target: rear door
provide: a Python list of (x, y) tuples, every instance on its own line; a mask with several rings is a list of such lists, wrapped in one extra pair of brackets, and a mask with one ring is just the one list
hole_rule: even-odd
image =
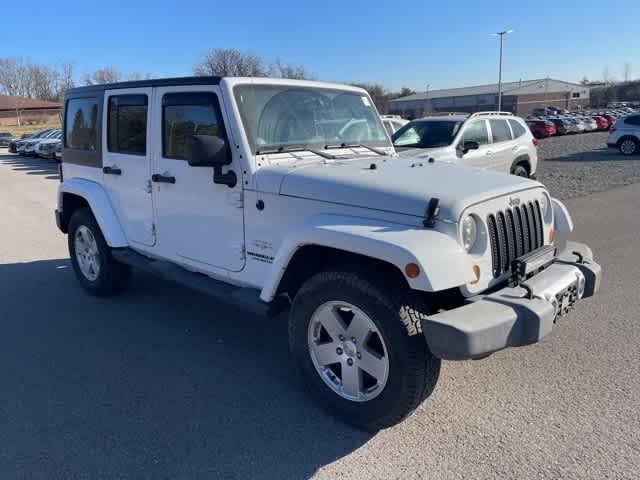
[(137, 88), (133, 89), (106, 90), (104, 95), (103, 124), (107, 126), (103, 130), (103, 182), (108, 192), (111, 201), (129, 242), (150, 246), (155, 243), (153, 220), (153, 209), (150, 182), (150, 157), (148, 110), (151, 103), (152, 88)]
[(492, 141), (491, 146), (492, 153), (489, 157), (489, 168), (505, 173), (510, 173), (512, 163), (518, 151), (518, 141), (513, 139), (511, 130), (506, 119), (489, 119), (489, 123)]

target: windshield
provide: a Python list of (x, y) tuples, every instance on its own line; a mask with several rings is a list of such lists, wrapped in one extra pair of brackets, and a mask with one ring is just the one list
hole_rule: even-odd
[(413, 121), (398, 130), (392, 137), (394, 146), (399, 147), (430, 148), (441, 147), (450, 145), (453, 141), (462, 123), (461, 121), (441, 121)]
[(234, 92), (246, 134), (253, 152), (296, 146), (317, 147), (322, 148), (328, 145), (345, 144), (366, 144), (370, 146), (389, 146), (388, 138), (377, 113), (373, 107), (368, 96), (358, 92), (311, 87), (303, 87), (280, 85), (242, 85), (235, 87)]

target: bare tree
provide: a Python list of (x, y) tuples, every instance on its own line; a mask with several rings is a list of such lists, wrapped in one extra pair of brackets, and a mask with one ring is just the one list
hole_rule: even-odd
[(106, 66), (108, 67), (101, 68), (91, 73), (85, 73), (83, 77), (83, 81), (85, 85), (103, 84), (119, 82), (123, 79), (123, 75), (119, 70), (112, 66)]
[(383, 114), (388, 112), (389, 101), (391, 96), (391, 94), (385, 90), (383, 86), (378, 84), (360, 83), (353, 83), (352, 85), (362, 88), (368, 92), (375, 105), (380, 113)]
[(631, 73), (632, 67), (630, 62), (625, 62), (624, 65), (623, 73), (623, 77), (625, 82), (629, 82), (631, 79)]
[(271, 65), (269, 69), (269, 75), (271, 76), (290, 79), (307, 79), (311, 78), (308, 74), (305, 69), (302, 65), (290, 65), (283, 63), (280, 59), (276, 59)]
[(193, 70), (196, 75), (237, 76), (246, 76), (253, 77), (266, 76), (268, 72), (263, 60), (251, 52), (244, 52), (234, 49), (212, 49), (205, 53), (197, 65), (195, 65)]

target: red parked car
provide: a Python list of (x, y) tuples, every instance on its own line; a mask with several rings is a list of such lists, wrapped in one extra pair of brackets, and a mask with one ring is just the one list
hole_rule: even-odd
[(609, 124), (608, 129), (609, 129), (614, 126), (615, 122), (616, 124), (617, 119), (618, 118), (613, 115), (608, 114), (604, 114), (601, 116), (608, 120)]
[(538, 139), (556, 135), (557, 131), (555, 124), (553, 122), (542, 120), (532, 120), (527, 122), (534, 137)]
[(597, 126), (597, 130), (601, 131), (605, 131), (609, 129), (610, 123), (609, 125), (609, 120), (607, 119), (603, 116), (595, 116), (591, 117), (596, 121)]

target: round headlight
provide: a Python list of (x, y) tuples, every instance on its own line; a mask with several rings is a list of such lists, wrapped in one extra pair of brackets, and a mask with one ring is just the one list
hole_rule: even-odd
[(464, 247), (466, 251), (470, 251), (476, 243), (477, 237), (477, 226), (476, 219), (472, 215), (468, 215), (463, 219), (461, 229), (462, 242)]

